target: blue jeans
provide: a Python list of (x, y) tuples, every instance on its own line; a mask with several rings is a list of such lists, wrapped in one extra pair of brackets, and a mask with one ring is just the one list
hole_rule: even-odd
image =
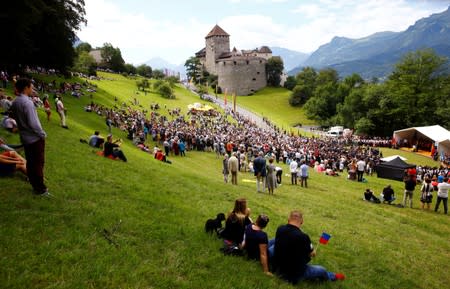
[(334, 273), (330, 272), (329, 272), (323, 267), (319, 265), (310, 265), (308, 264), (304, 273), (302, 277), (301, 275), (298, 281), (303, 280), (313, 280), (317, 279), (322, 280), (326, 280), (335, 281), (336, 277)]

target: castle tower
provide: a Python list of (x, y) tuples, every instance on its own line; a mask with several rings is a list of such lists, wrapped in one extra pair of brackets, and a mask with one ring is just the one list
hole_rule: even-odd
[(229, 34), (225, 32), (222, 28), (216, 25), (214, 27), (208, 34), (205, 38), (206, 45), (206, 49), (205, 53), (206, 55), (205, 64), (205, 68), (209, 73), (217, 75), (216, 61), (222, 54), (226, 53), (230, 53), (230, 45)]

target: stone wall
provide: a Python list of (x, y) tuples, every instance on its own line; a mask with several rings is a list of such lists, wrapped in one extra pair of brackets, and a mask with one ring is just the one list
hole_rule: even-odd
[(206, 69), (209, 73), (217, 75), (216, 65), (216, 61), (222, 53), (230, 52), (230, 42), (228, 36), (213, 36), (206, 39), (206, 54), (205, 65)]
[(267, 85), (265, 66), (267, 61), (263, 58), (232, 57), (232, 58), (224, 60), (219, 60), (216, 64), (217, 74), (219, 77), (218, 85), (222, 88), (222, 92), (227, 91), (228, 95), (235, 93), (237, 95), (247, 95), (251, 94)]

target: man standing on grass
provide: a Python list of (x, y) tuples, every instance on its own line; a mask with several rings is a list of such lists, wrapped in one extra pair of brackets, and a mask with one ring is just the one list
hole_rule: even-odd
[(236, 156), (236, 154), (234, 151), (228, 161), (228, 169), (231, 174), (231, 180), (233, 185), (237, 185), (237, 177), (239, 166), (239, 162)]
[(44, 183), (44, 177), (43, 173), (45, 157), (45, 142), (46, 134), (42, 127), (34, 105), (30, 97), (33, 91), (33, 86), (30, 79), (22, 78), (15, 83), (16, 90), (19, 95), (12, 103), (11, 109), (18, 125), (21, 141), (24, 145), (25, 154), (27, 162), (26, 164), (29, 180), (34, 190), (34, 194), (42, 196), (50, 196), (47, 188)]
[(60, 96), (58, 96), (56, 100), (56, 109), (60, 117), (60, 123), (63, 128), (68, 129), (68, 127), (66, 124), (66, 119), (65, 114), (66, 110), (62, 101), (62, 97)]
[(256, 157), (253, 163), (254, 175), (256, 176), (256, 180), (257, 192), (260, 192), (260, 184), (262, 184), (262, 192), (265, 192), (265, 188), (266, 170), (266, 161), (264, 157), (263, 151), (259, 151), (257, 159)]
[(298, 167), (298, 164), (296, 159), (295, 158), (290, 162), (289, 167), (291, 175), (291, 184), (293, 185), (297, 185), (297, 177), (298, 171), (297, 172)]
[(300, 168), (301, 186), (301, 187), (305, 186), (303, 187), (307, 188), (308, 170), (309, 167), (308, 166), (305, 161), (306, 160), (302, 160)]
[(365, 161), (361, 158), (357, 163), (357, 180), (358, 182), (362, 182), (363, 181), (363, 177), (366, 166), (366, 165)]

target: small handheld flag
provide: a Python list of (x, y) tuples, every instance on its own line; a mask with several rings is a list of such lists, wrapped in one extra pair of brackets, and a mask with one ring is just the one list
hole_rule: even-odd
[(325, 232), (323, 232), (319, 240), (319, 243), (325, 245), (326, 245), (331, 237), (331, 235), (330, 235)]

